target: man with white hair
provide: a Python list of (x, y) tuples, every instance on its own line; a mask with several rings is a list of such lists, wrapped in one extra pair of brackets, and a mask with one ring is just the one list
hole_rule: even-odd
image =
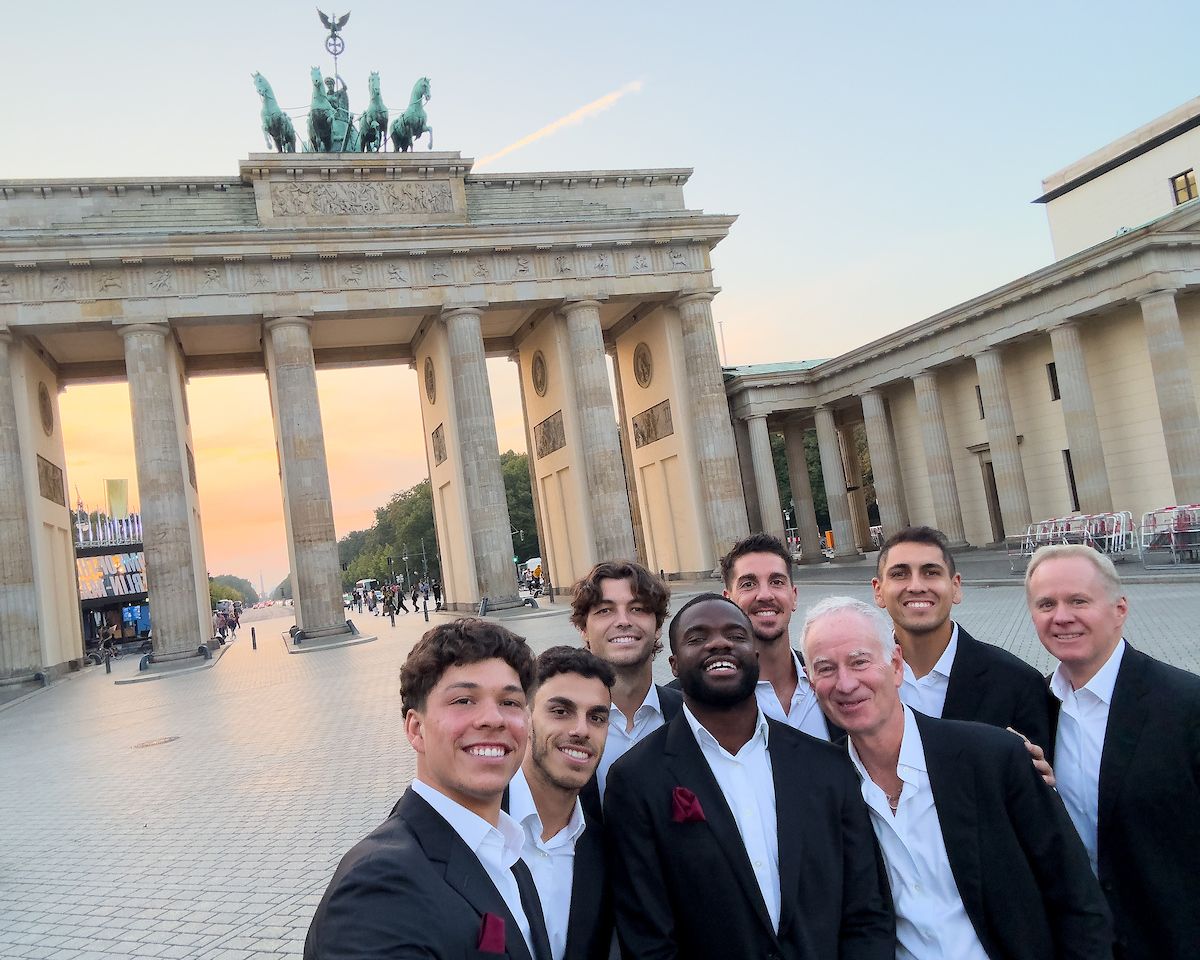
[(1028, 606), (1041, 643), (1059, 662), (1049, 685), (1061, 708), (1052, 726), (1058, 788), (1085, 847), (1113, 914), (1118, 960), (1195, 956), (1200, 944), (1200, 780), (1200, 677), (1160, 662), (1133, 648), (1122, 636), (1129, 605), (1112, 560), (1084, 545), (1055, 545), (1038, 550), (1027, 568), (1025, 581)]
[(1058, 797), (1029, 764), (1022, 739), (1009, 732), (980, 723), (937, 719), (917, 713), (900, 701), (899, 690), (904, 678), (902, 655), (886, 618), (874, 606), (846, 597), (823, 599), (806, 614), (802, 641), (807, 667), (823, 711), (848, 733), (850, 753), (886, 867), (897, 917), (897, 960), (1063, 960), (1100, 960), (1112, 957), (1111, 928), (1101, 892), (1088, 867), (1086, 854)]

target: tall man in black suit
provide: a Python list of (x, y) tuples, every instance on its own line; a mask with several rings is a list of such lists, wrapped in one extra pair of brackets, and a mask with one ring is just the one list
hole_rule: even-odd
[(725, 595), (736, 603), (751, 620), (761, 675), (754, 691), (760, 707), (766, 716), (820, 739), (837, 740), (844, 733), (822, 714), (799, 655), (791, 646), (790, 625), (797, 606), (797, 589), (793, 578), (791, 554), (781, 541), (769, 534), (757, 533), (741, 540), (720, 560)]
[(580, 798), (588, 815), (603, 818), (601, 803), (609, 768), (633, 745), (674, 718), (682, 706), (681, 692), (653, 682), (653, 661), (662, 648), (661, 635), (671, 596), (665, 582), (635, 561), (608, 561), (598, 564), (573, 587), (571, 620), (589, 651), (612, 666), (616, 677), (612, 690), (609, 736), (595, 777), (585, 786)]
[(903, 661), (887, 620), (871, 605), (846, 597), (832, 597), (818, 603), (806, 614), (803, 641), (807, 664), (823, 708), (849, 732), (849, 753), (861, 779), (861, 788), (883, 856), (897, 914), (897, 959), (964, 960), (1111, 960), (1112, 933), (1104, 900), (1088, 867), (1086, 855), (1060, 800), (1029, 765), (1020, 738), (987, 725), (929, 718), (901, 703), (898, 691), (904, 679)]
[(881, 887), (873, 838), (855, 774), (843, 751), (764, 717), (753, 694), (758, 673), (751, 623), (735, 603), (716, 594), (701, 594), (680, 608), (670, 624), (671, 666), (683, 687), (684, 707), (680, 715), (631, 749), (610, 771), (605, 799), (606, 837), (611, 852), (618, 933), (623, 956), (635, 960), (722, 960), (732, 957), (774, 958), (778, 960), (893, 960), (894, 924)]
[(505, 796), (504, 808), (526, 832), (522, 856), (534, 879), (546, 923), (552, 960), (607, 960), (613, 933), (611, 894), (606, 875), (602, 822), (586, 815), (579, 800), (580, 789), (592, 779), (606, 742), (614, 672), (609, 664), (578, 647), (558, 646), (544, 651), (536, 661), (536, 687), (532, 698), (530, 747)]
[(912, 709), (933, 717), (975, 721), (1014, 729), (1040, 749), (1031, 751), (1037, 760), (1049, 743), (1049, 705), (1044, 679), (1035, 668), (999, 647), (978, 641), (950, 618), (952, 607), (961, 601), (962, 582), (944, 535), (931, 527), (908, 527), (892, 535), (880, 549), (876, 576), (872, 581), (876, 604), (889, 614), (903, 657), (904, 675), (899, 698)]
[(1054, 756), (1060, 794), (1082, 839), (1113, 913), (1119, 960), (1156, 960), (1196, 956), (1200, 950), (1200, 749), (1200, 677), (1162, 663), (1133, 648), (1122, 638), (1128, 603), (1112, 560), (1083, 545), (1058, 545), (1038, 550), (1026, 570), (1026, 594), (1033, 622), (1043, 646), (1060, 662), (1051, 680), (1051, 690), (1061, 706), (1055, 721)]
[(524, 640), (498, 625), (479, 620), (458, 620), (429, 630), (409, 653), (400, 676), (406, 735), (417, 754), (417, 776), (386, 821), (349, 851), (339, 865), (315, 913), (304, 947), (304, 960), (379, 960), (383, 958), (509, 957), (513, 960), (551, 960), (548, 939), (532, 878), (520, 858), (525, 833), (501, 808), (501, 796), (523, 758), (528, 740), (527, 697), (534, 680), (534, 659)]

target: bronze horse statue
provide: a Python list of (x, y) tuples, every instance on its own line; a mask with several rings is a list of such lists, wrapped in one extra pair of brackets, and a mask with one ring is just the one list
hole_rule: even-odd
[(252, 76), (254, 84), (263, 102), (261, 115), (263, 132), (269, 150), (273, 146), (279, 152), (296, 152), (296, 136), (291, 119), (278, 105), (269, 82), (260, 73), (254, 72)]
[(359, 119), (359, 144), (362, 152), (376, 152), (382, 149), (386, 141), (389, 113), (381, 98), (379, 72), (370, 72), (368, 83), (370, 97), (368, 106)]
[(323, 82), (320, 68), (315, 66), (310, 69), (313, 90), (308, 119), (309, 149), (313, 152), (329, 152), (332, 148), (332, 132), (334, 116), (334, 109), (327, 95)]
[(405, 152), (411, 149), (414, 143), (424, 133), (429, 132), (429, 149), (433, 150), (433, 134), (432, 127), (428, 125), (427, 118), (423, 104), (431, 99), (430, 82), (427, 77), (421, 77), (414, 86), (408, 107), (402, 115), (393, 121), (390, 131), (390, 136), (395, 150)]

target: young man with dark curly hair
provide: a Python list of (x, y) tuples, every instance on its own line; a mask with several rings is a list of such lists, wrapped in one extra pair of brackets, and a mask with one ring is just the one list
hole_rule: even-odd
[(534, 683), (534, 658), (524, 639), (493, 623), (466, 618), (428, 630), (408, 655), (400, 676), (406, 736), (417, 755), (417, 776), (384, 823), (350, 850), (340, 863), (316, 911), (305, 942), (304, 960), (364, 960), (369, 957), (470, 956), (491, 952), (525, 960), (549, 960), (549, 943), (532, 878), (520, 859), (524, 829), (500, 809), (503, 792), (522, 762), (528, 741), (528, 698)]

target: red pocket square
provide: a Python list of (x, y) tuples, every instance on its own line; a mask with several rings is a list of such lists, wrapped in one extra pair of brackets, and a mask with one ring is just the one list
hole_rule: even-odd
[(672, 820), (677, 823), (698, 822), (704, 822), (706, 818), (699, 800), (694, 793), (685, 787), (675, 786), (672, 792)]
[(490, 913), (485, 913), (482, 918), (479, 934), (477, 947), (480, 952), (502, 954), (506, 953), (505, 924), (503, 917)]

